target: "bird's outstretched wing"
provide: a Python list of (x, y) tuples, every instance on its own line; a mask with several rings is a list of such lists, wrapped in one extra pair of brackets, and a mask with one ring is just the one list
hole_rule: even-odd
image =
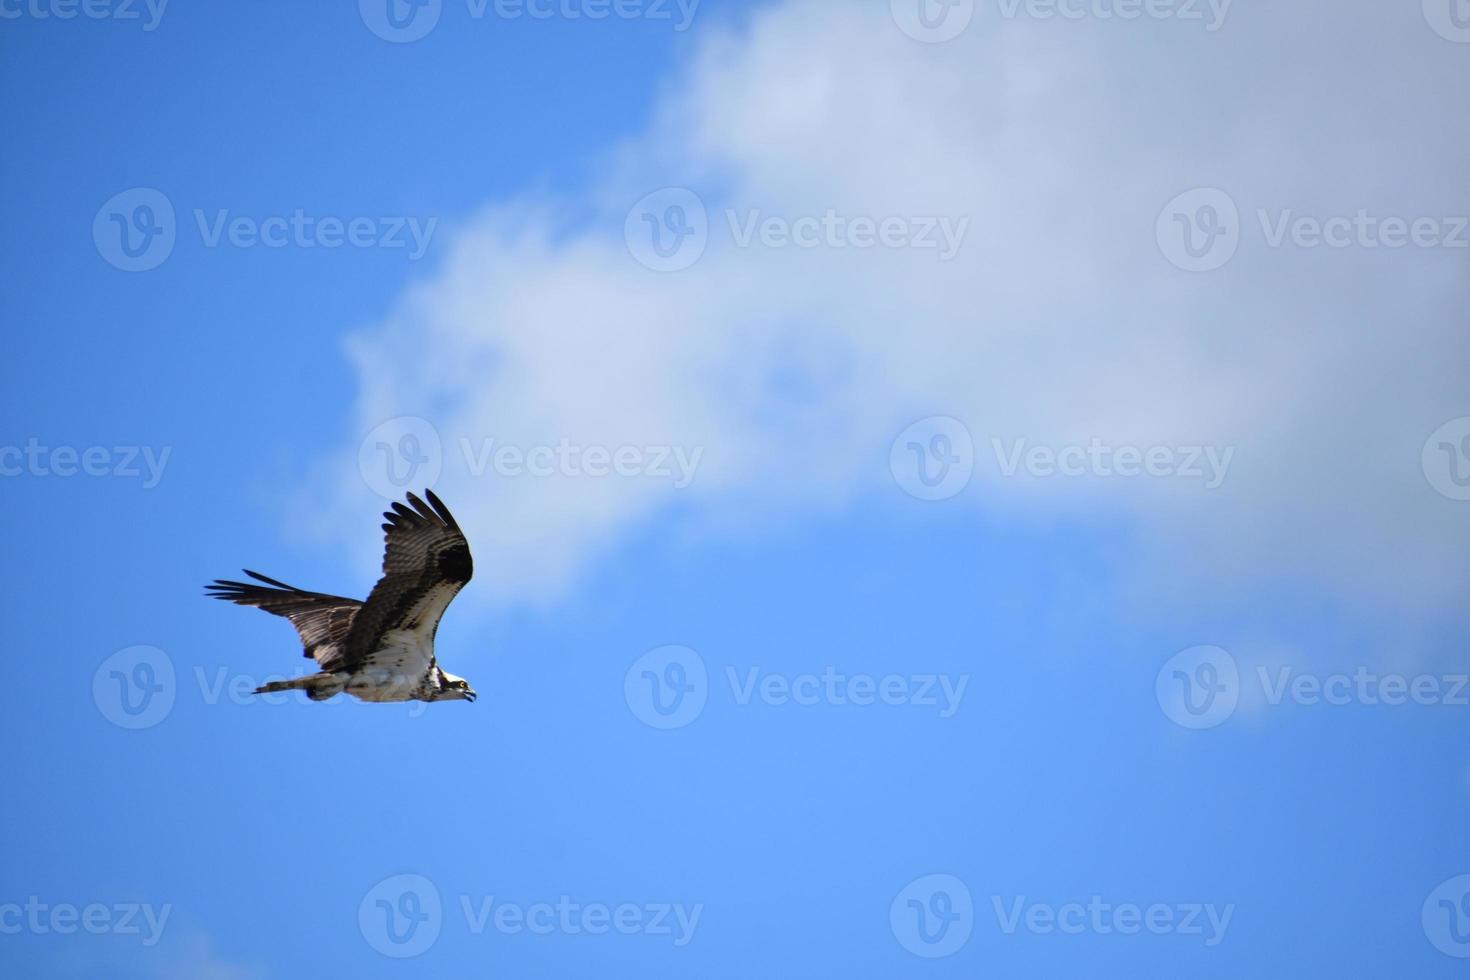
[(315, 659), (324, 672), (340, 669), (353, 621), (363, 603), (357, 600), (299, 589), (246, 569), (244, 573), (264, 585), (218, 579), (206, 588), (207, 594), (219, 599), (257, 608), (289, 619), (301, 635), (304, 656)]
[(386, 537), (383, 575), (354, 619), (346, 641), (345, 666), (353, 670), (377, 649), (387, 630), (426, 631), (431, 641), (445, 609), (472, 576), (473, 566), (468, 542), (447, 507), (432, 491), (426, 491), (428, 503), (409, 492), (406, 504), (395, 502), (383, 526)]

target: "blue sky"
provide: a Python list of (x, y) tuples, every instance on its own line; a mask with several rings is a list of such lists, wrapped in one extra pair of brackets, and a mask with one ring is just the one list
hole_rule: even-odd
[[(1114, 3), (907, 3), (806, 0), (518, 4), (377, 5), (102, 5), (74, 18), (59, 0), (0, 4), (4, 350), (0, 448), (11, 656), (0, 712), (11, 753), (0, 834), (0, 973), (25, 977), (580, 976), (1458, 976), (1470, 951), (1470, 692), (1463, 598), (1470, 553), (1467, 112), (1470, 10), (1446, 4), (1302, 3), (1288, 11), (1178, 2), (1128, 20)], [(363, 596), (376, 578), (387, 498), (432, 484), (470, 533), (477, 575), (443, 620), (438, 656), (479, 690), (479, 702), (413, 706), (250, 698), (239, 690), (305, 669), (287, 622), (203, 599), (202, 584), (247, 566), (307, 588)]]

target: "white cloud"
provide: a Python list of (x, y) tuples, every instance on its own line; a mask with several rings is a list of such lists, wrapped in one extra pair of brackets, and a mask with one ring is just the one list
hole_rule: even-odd
[[(1270, 247), (1256, 212), (1413, 218), (1470, 215), (1469, 140), (1456, 100), (1470, 78), (1470, 49), (1437, 37), (1414, 6), (1359, 0), (1234, 8), (1218, 33), (1179, 21), (1004, 21), (982, 3), (969, 30), (946, 45), (919, 44), (894, 27), (886, 5), (793, 0), (755, 15), (743, 30), (707, 38), (700, 54), (667, 89), (650, 130), (609, 151), (612, 177), (576, 201), (502, 201), (462, 234), (442, 270), (350, 346), (361, 380), (355, 432), (402, 414), (429, 417), (445, 442), (441, 491), (471, 529), (492, 594), (504, 601), (555, 599), (629, 531), (674, 511), (694, 518), (838, 504), (866, 492), (896, 493), (886, 466), (888, 444), (909, 422), (936, 413), (964, 419), (978, 442), (977, 478), (965, 498), (1024, 514), (1097, 513), (1134, 520), (1160, 580), (1290, 582), (1397, 607), (1440, 608), (1456, 595), (1470, 565), (1470, 510), (1433, 492), (1419, 465), (1424, 438), (1450, 419), (1470, 413), (1469, 249)], [(1236, 447), (1227, 481), (1216, 491), (1175, 479), (1002, 479), (990, 450), (991, 437), (1035, 443)], [(651, 478), (476, 478), (466, 471), (458, 440), (521, 445), (703, 447), (705, 456), (689, 489)], [(951, 262), (922, 249), (736, 247), (724, 211), (741, 216), (969, 219), (962, 250)], [(682, 272), (654, 273), (636, 263), (622, 240), (631, 203), (670, 184), (697, 190), (709, 208), (709, 247)], [(1156, 218), (1174, 196), (1200, 186), (1224, 189), (1241, 214), (1239, 250), (1217, 272), (1187, 273), (1170, 265), (1155, 238)], [(372, 493), (358, 476), (355, 440), (323, 474), (344, 540), (358, 541)], [(599, 220), (568, 225), (591, 206)]]

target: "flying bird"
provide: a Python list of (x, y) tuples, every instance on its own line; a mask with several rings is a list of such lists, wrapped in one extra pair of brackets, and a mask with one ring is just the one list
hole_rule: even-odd
[(433, 641), (446, 608), (472, 576), (473, 565), (467, 540), (449, 510), (432, 491), (426, 491), (427, 503), (411, 492), (384, 515), (386, 544), (382, 577), (364, 601), (299, 589), (246, 569), (245, 574), (260, 584), (219, 580), (206, 587), (207, 595), (288, 618), (301, 636), (304, 657), (315, 659), (319, 672), (296, 679), (269, 683), (255, 690), (256, 695), (300, 689), (313, 701), (323, 701), (344, 692), (368, 702), (476, 700), (476, 693), (465, 679), (446, 672), (437, 664)]

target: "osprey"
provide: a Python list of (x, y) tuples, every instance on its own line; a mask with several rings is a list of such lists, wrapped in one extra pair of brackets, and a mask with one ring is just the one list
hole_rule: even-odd
[(466, 680), (446, 672), (435, 661), (434, 642), (438, 624), (447, 606), (472, 576), (472, 561), (467, 540), (447, 508), (432, 491), (426, 491), (428, 503), (409, 492), (406, 505), (395, 501), (383, 527), (386, 539), (383, 575), (365, 601), (301, 590), (246, 569), (245, 574), (264, 585), (220, 580), (205, 588), (212, 597), (256, 608), (290, 619), (300, 635), (306, 657), (316, 660), (319, 673), (257, 687), (256, 694), (301, 690), (313, 701), (326, 700), (344, 691), (367, 702), (475, 700), (476, 694)]

